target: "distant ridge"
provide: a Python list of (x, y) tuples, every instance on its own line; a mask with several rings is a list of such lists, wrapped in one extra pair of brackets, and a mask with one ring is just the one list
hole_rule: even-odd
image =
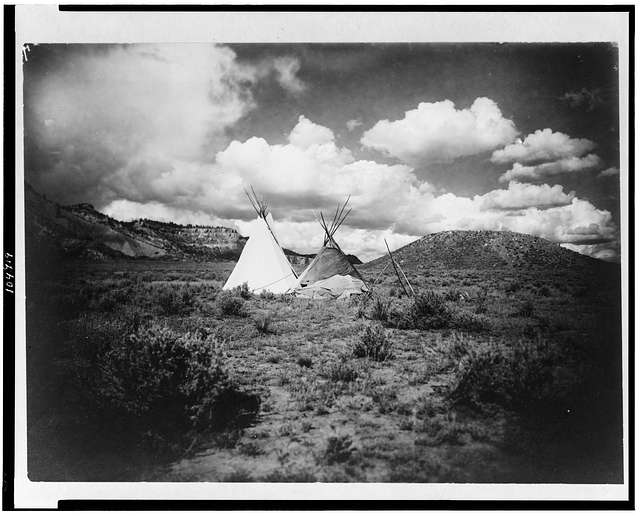
[(182, 225), (141, 219), (129, 222), (121, 222), (97, 211), (91, 204), (86, 203), (64, 206), (47, 199), (26, 183), (25, 188), (25, 205), (27, 252), (45, 251), (49, 255), (90, 259), (139, 258), (209, 259), (238, 257), (246, 240), (234, 228)]

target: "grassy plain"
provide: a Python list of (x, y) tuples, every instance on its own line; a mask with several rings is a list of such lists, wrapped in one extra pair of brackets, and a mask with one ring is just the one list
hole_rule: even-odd
[[(27, 317), (29, 472), (31, 480), (87, 480), (339, 482), (618, 482), (622, 480), (619, 302), (615, 265), (600, 274), (586, 274), (584, 270), (462, 269), (431, 268), (411, 274), (413, 286), (420, 295), (417, 303), (404, 295), (390, 272), (382, 276), (373, 296), (345, 301), (315, 301), (282, 296), (255, 296), (242, 292), (221, 295), (220, 287), (233, 267), (233, 262), (125, 261), (72, 262), (34, 269), (27, 277)], [(197, 361), (199, 385), (192, 385), (192, 361)], [(381, 272), (363, 267), (364, 277), (371, 281)], [(140, 355), (127, 354), (131, 345), (142, 346)], [(214, 369), (222, 375), (214, 382), (209, 376)], [(216, 390), (216, 398), (207, 398), (208, 389)]]

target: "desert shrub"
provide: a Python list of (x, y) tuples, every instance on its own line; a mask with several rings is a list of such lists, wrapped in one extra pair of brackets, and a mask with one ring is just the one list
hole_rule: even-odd
[(327, 440), (327, 444), (323, 452), (322, 461), (328, 465), (344, 463), (350, 460), (355, 450), (351, 437), (347, 435), (340, 436), (332, 436)]
[(232, 289), (232, 292), (237, 295), (241, 297), (242, 299), (247, 300), (251, 298), (252, 294), (249, 288), (247, 283), (246, 282)]
[(178, 287), (170, 285), (161, 285), (153, 287), (148, 295), (152, 298), (161, 315), (177, 315), (187, 313), (192, 310), (195, 298), (194, 292), (187, 286)]
[(108, 344), (99, 333), (90, 349), (84, 349), (83, 358), (91, 358), (93, 374), (83, 376), (81, 386), (87, 405), (98, 412), (108, 427), (163, 446), (184, 437), (185, 431), (222, 426), (233, 419), (234, 411), (239, 410), (238, 395), (235, 386), (228, 378), (217, 343), (211, 336), (204, 338), (198, 333), (179, 334), (161, 326), (150, 326), (131, 334), (110, 332)]
[(359, 340), (355, 342), (352, 352), (355, 357), (360, 358), (369, 358), (376, 361), (384, 361), (393, 358), (392, 348), (392, 344), (388, 341), (386, 333), (383, 327), (379, 324), (374, 324), (366, 327), (361, 335)]
[(220, 311), (223, 315), (243, 316), (246, 315), (244, 305), (244, 301), (242, 298), (238, 297), (232, 292), (225, 291), (220, 293), (217, 298), (217, 304)]
[(253, 320), (256, 330), (261, 334), (269, 334), (272, 330), (271, 326), (272, 320), (272, 314), (265, 312), (256, 315)]
[(375, 320), (386, 322), (389, 317), (389, 311), (390, 305), (389, 301), (384, 300), (380, 297), (376, 297), (373, 303), (371, 313), (371, 318)]
[(407, 329), (411, 328), (426, 329), (437, 329), (444, 328), (450, 325), (452, 318), (452, 312), (448, 307), (443, 297), (432, 291), (429, 290), (414, 297), (411, 303), (402, 310), (394, 314), (397, 327)]
[(276, 295), (270, 291), (264, 290), (260, 292), (259, 297), (260, 299), (265, 300), (272, 300), (276, 299)]
[(446, 291), (443, 295), (444, 300), (451, 302), (457, 302), (461, 300), (463, 296), (462, 292), (458, 289), (453, 288)]
[(218, 304), (207, 300), (198, 299), (194, 306), (199, 314), (205, 317), (209, 317), (214, 316), (218, 314)]
[[(127, 334), (130, 328), (125, 320), (112, 318), (108, 319), (95, 315), (84, 314), (68, 327), (68, 340), (66, 348), (71, 361), (66, 363), (61, 374), (68, 376), (73, 389), (69, 392), (70, 397), (89, 398), (93, 397), (96, 387), (96, 371), (100, 370), (102, 357), (115, 342), (120, 342)], [(69, 404), (79, 400), (73, 399), (68, 399)]]
[(459, 310), (451, 313), (451, 321), (450, 325), (460, 330), (475, 331), (480, 331), (488, 329), (491, 327), (491, 323), (490, 319), (483, 315), (475, 313), (471, 313), (464, 310)]
[(305, 356), (301, 356), (300, 358), (299, 356), (296, 362), (300, 367), (310, 368), (312, 365), (312, 359), (309, 357)]
[(415, 297), (412, 307), (412, 311), (415, 318), (448, 318), (448, 309), (442, 297), (432, 291), (426, 291), (426, 292)]
[(467, 353), (460, 362), (456, 372), (452, 394), (453, 399), (481, 408), (486, 405), (497, 404), (516, 411), (552, 410), (570, 403), (569, 400), (575, 397), (579, 387), (581, 366), (559, 347), (541, 339), (519, 341), (512, 345), (507, 345), (504, 341), (479, 344), (467, 349)]
[(330, 362), (323, 371), (323, 375), (328, 377), (333, 382), (342, 382), (347, 383), (355, 381), (358, 376), (358, 371), (352, 363), (343, 358), (341, 360), (334, 362)]

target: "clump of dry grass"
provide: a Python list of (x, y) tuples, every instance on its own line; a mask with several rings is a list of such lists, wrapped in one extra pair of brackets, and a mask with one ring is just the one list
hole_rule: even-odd
[(389, 320), (390, 306), (390, 301), (385, 300), (378, 296), (374, 300), (371, 311), (371, 318), (379, 321), (386, 322)]
[(253, 320), (256, 330), (261, 334), (267, 334), (272, 333), (272, 315), (267, 312), (263, 312), (256, 315)]
[(328, 364), (323, 372), (332, 382), (342, 382), (347, 383), (355, 381), (358, 377), (359, 374), (357, 368), (350, 362), (343, 357), (339, 360)]
[(384, 361), (393, 358), (392, 345), (388, 339), (384, 328), (379, 324), (373, 324), (366, 327), (361, 335), (359, 340), (353, 345), (353, 355), (358, 358), (369, 358), (376, 361)]

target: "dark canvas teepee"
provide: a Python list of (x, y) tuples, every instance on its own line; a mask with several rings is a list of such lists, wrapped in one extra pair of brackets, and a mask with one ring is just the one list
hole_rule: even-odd
[(361, 276), (342, 251), (334, 238), (334, 234), (347, 217), (351, 210), (344, 211), (349, 200), (348, 197), (344, 204), (338, 207), (330, 225), (327, 224), (323, 215), (320, 215), (320, 223), (325, 233), (323, 246), (312, 261), (299, 277), (299, 286), (304, 287), (336, 275), (349, 276), (362, 280)]

